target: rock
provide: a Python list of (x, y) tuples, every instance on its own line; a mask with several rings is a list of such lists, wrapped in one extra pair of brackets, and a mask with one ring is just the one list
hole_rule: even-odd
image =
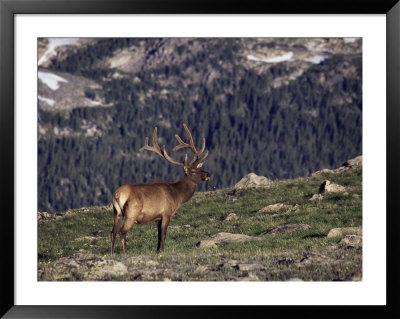
[(291, 278), (285, 281), (294, 282), (302, 282), (303, 280), (302, 279), (297, 277), (292, 277), (294, 278)]
[(361, 155), (357, 157), (346, 161), (346, 162), (342, 164), (342, 166), (338, 168), (333, 171), (334, 173), (338, 173), (351, 169), (357, 168), (362, 166), (362, 157)]
[(261, 270), (265, 270), (265, 267), (259, 264), (250, 264), (240, 263), (237, 265), (237, 269), (241, 271), (250, 271)]
[(195, 271), (200, 272), (206, 272), (208, 269), (208, 267), (204, 265), (199, 265), (195, 270)]
[(297, 205), (294, 206), (288, 205), (281, 203), (277, 203), (275, 204), (269, 205), (259, 210), (258, 213), (272, 213), (286, 211), (294, 211), (298, 210), (299, 206)]
[(107, 280), (112, 279), (113, 276), (120, 276), (128, 273), (127, 267), (121, 262), (106, 258), (93, 254), (77, 253), (69, 257), (64, 257), (57, 260), (49, 267), (43, 270), (42, 275), (43, 279), (50, 278), (53, 280), (82, 280), (86, 281), (97, 280)]
[(238, 217), (235, 213), (231, 213), (222, 221), (225, 222), (231, 221), (233, 220), (237, 220), (238, 218)]
[(340, 173), (349, 169), (352, 169), (357, 168), (362, 166), (362, 155), (361, 155), (351, 159), (350, 159), (345, 162), (339, 167), (333, 170), (325, 168), (321, 170), (315, 172), (311, 174), (311, 176), (316, 177), (317, 177), (324, 173), (331, 173), (335, 174)]
[(263, 176), (259, 176), (253, 173), (249, 173), (249, 174), (242, 178), (239, 182), (235, 184), (234, 188), (236, 189), (240, 189), (256, 187), (260, 187), (271, 186), (273, 182), (269, 179)]
[(232, 260), (228, 260), (218, 266), (218, 268), (228, 268), (230, 267), (237, 268), (237, 266), (239, 262), (238, 260), (234, 260), (230, 259)]
[(145, 265), (148, 267), (156, 267), (160, 264), (156, 261), (152, 260), (147, 260), (146, 262), (145, 260)]
[(252, 273), (250, 273), (246, 276), (248, 277), (240, 277), (235, 280), (237, 281), (260, 281), (260, 278), (254, 274)]
[(361, 166), (362, 164), (362, 155), (361, 155), (349, 160), (342, 164), (343, 167), (353, 168), (354, 167)]
[(334, 173), (334, 171), (329, 169), (324, 168), (324, 169), (317, 171), (311, 174), (312, 177), (317, 177), (321, 175), (321, 174), (328, 173)]
[(346, 235), (357, 235), (361, 236), (362, 234), (362, 227), (347, 227), (343, 228), (334, 228), (330, 230), (327, 236), (327, 238), (338, 237), (342, 237)]
[(319, 194), (315, 194), (308, 200), (313, 201), (317, 201), (318, 199), (318, 201), (323, 199), (323, 195)]
[(297, 260), (295, 264), (301, 267), (303, 267), (311, 264), (316, 265), (323, 265), (327, 264), (331, 265), (336, 264), (343, 262), (344, 261), (335, 259), (322, 255), (310, 252), (306, 252), (303, 257), (298, 260)]
[(220, 243), (227, 242), (244, 242), (252, 240), (259, 240), (261, 239), (257, 237), (240, 234), (235, 234), (222, 232), (214, 235), (209, 238), (210, 239), (203, 240), (197, 243), (196, 246), (200, 248), (211, 247), (217, 247)]
[(343, 186), (336, 184), (333, 183), (328, 180), (325, 180), (321, 185), (319, 191), (320, 195), (321, 193), (336, 192), (343, 192), (346, 190)]
[(347, 235), (339, 242), (339, 246), (343, 248), (353, 248), (358, 249), (362, 248), (362, 236), (356, 235)]
[(53, 214), (51, 214), (47, 212), (38, 212), (37, 215), (37, 220), (40, 221), (55, 219), (57, 217)]
[(311, 228), (311, 226), (307, 224), (288, 224), (286, 225), (280, 226), (264, 232), (263, 231), (262, 235), (269, 234), (279, 234), (296, 231), (301, 230), (306, 230)]
[(351, 274), (347, 276), (346, 275), (345, 281), (362, 281), (362, 276), (361, 272), (356, 272)]

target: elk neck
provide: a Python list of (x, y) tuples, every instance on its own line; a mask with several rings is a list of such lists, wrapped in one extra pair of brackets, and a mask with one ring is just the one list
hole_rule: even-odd
[(188, 201), (193, 195), (197, 186), (197, 183), (193, 182), (188, 175), (183, 176), (178, 182), (172, 184), (176, 190), (179, 195), (181, 205), (182, 204)]

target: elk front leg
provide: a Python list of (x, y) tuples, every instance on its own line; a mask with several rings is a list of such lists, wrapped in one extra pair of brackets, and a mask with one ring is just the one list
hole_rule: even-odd
[(166, 217), (163, 218), (163, 219), (158, 222), (158, 241), (157, 252), (160, 252), (164, 250), (164, 246), (167, 230), (170, 220), (170, 218)]

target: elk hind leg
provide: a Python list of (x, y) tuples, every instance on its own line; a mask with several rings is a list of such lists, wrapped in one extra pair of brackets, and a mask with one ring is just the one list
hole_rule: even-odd
[(113, 203), (114, 217), (114, 224), (111, 233), (111, 255), (115, 254), (114, 253), (114, 251), (115, 241), (116, 235), (121, 224), (123, 216), (122, 212), (118, 204), (117, 203)]
[(127, 253), (126, 239), (126, 235), (129, 230), (133, 225), (135, 223), (135, 219), (131, 218), (133, 219), (126, 218), (124, 224), (121, 229), (120, 231), (120, 235), (121, 241), (123, 248), (125, 256)]

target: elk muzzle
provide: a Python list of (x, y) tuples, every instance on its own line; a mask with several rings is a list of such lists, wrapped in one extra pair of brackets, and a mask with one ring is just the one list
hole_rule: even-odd
[(203, 171), (202, 174), (201, 179), (202, 177), (202, 181), (208, 181), (210, 179), (211, 175), (207, 172)]

